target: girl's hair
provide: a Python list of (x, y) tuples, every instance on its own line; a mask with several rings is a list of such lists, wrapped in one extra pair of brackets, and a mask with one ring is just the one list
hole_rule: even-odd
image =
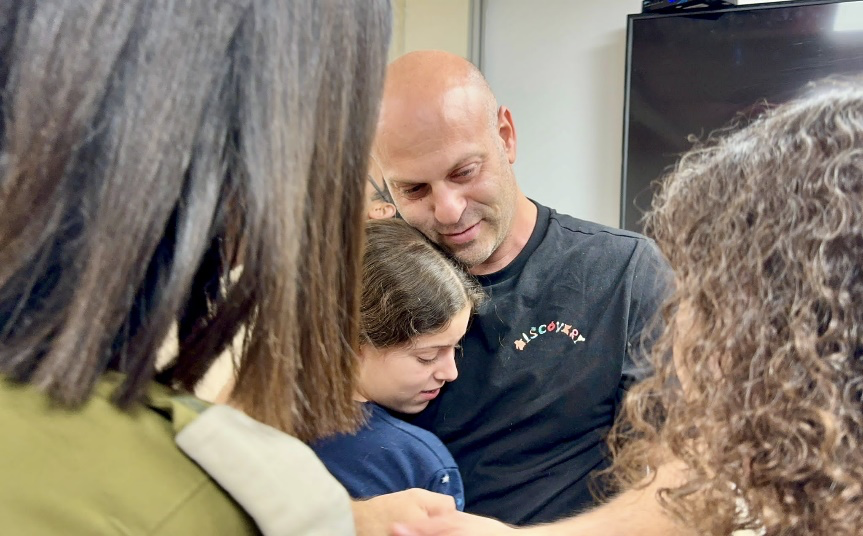
[(364, 342), (379, 348), (409, 346), (415, 337), (445, 330), (453, 317), (467, 306), (474, 310), (482, 301), (484, 296), (478, 283), (462, 266), (404, 221), (399, 219), (370, 220), (366, 226), (366, 248), (363, 258), (363, 287), (361, 303), (361, 329)]
[[(126, 374), (114, 397), (123, 409), (138, 401), (154, 374), (156, 353), (174, 323), (180, 322), (179, 353), (161, 377), (170, 384), (191, 389), (241, 328), (248, 329), (234, 397), (253, 417), (306, 439), (352, 428), (359, 417), (351, 398), (358, 340), (359, 283), (367, 160), (377, 115), (391, 18), (386, 0), (217, 0), (182, 2), (140, 0), (32, 1), (0, 4), (0, 374), (38, 386), (56, 402), (73, 407), (87, 401), (99, 377), (110, 368)], [(245, 268), (235, 281), (227, 273), (240, 256)]]
[[(738, 529), (764, 529), (768, 535), (858, 535), (863, 524), (863, 223), (863, 89), (858, 81), (820, 86), (806, 98), (771, 109), (740, 132), (716, 138), (686, 154), (664, 180), (645, 225), (676, 271), (676, 290), (664, 309), (667, 326), (653, 353), (657, 376), (631, 389), (625, 402), (623, 418), (612, 437), (616, 452), (614, 473), (625, 486), (641, 482), (662, 460), (652, 458), (653, 445), (661, 445), (691, 470), (685, 484), (659, 492), (661, 503), (701, 534), (728, 535)], [(681, 305), (691, 319), (692, 330), (681, 331), (673, 316)], [(677, 353), (669, 360), (674, 342)]]

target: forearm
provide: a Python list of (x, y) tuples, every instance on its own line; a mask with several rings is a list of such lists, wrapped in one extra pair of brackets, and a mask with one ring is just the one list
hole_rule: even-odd
[(492, 519), (459, 512), (453, 512), (395, 526), (391, 534), (395, 536), (555, 536), (695, 536), (695, 532), (676, 523), (657, 501), (657, 492), (664, 487), (674, 487), (685, 481), (685, 468), (681, 462), (660, 465), (656, 478), (642, 489), (626, 491), (605, 504), (581, 515), (551, 524), (519, 528), (509, 526)]
[(683, 479), (685, 468), (679, 463), (669, 463), (660, 467), (656, 478), (648, 485), (641, 489), (626, 491), (605, 504), (578, 516), (552, 524), (526, 528), (521, 531), (530, 536), (567, 536), (571, 535), (588, 536), (691, 536), (697, 533), (682, 526), (667, 513), (658, 502), (657, 493), (660, 489), (675, 485)]

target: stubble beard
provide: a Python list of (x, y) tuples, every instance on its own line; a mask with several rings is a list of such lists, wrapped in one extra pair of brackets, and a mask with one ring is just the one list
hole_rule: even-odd
[(450, 247), (444, 246), (453, 256), (469, 268), (481, 265), (487, 261), (498, 249), (504, 242), (508, 229), (501, 229), (502, 221), (483, 218), (480, 222), (481, 225), (486, 225), (492, 228), (494, 232), (491, 238), (494, 238), (488, 244), (483, 240), (484, 236), (479, 236), (476, 241), (466, 245), (462, 248), (454, 249)]

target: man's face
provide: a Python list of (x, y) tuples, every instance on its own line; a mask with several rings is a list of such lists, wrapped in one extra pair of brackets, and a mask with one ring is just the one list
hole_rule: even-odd
[[(515, 213), (517, 189), (511, 164), (515, 157), (514, 131), (508, 126), (501, 130), (499, 123), (492, 126), (489, 114), (483, 109), (456, 106), (448, 113), (404, 126), (405, 131), (387, 131), (378, 147), (382, 167), (394, 200), (402, 217), (429, 238), (448, 250), (468, 266), (477, 266), (489, 260), (508, 236)], [(511, 151), (508, 137), (511, 132)], [(503, 108), (497, 119), (503, 117)]]

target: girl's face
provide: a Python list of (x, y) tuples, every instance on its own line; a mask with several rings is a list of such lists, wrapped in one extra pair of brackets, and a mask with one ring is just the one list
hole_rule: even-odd
[(360, 349), (361, 364), (359, 382), (359, 394), (366, 399), (393, 410), (404, 413), (419, 413), (440, 393), (440, 388), (447, 382), (455, 380), (458, 374), (455, 362), (455, 351), (458, 343), (465, 333), (472, 309), (468, 306), (454, 316), (443, 331), (417, 336), (410, 347), (381, 348), (365, 345)]

